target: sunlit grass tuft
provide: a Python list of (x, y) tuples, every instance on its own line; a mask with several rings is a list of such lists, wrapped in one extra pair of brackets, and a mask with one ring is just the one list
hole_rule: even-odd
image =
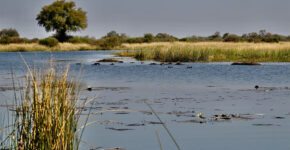
[(1, 130), (6, 132), (7, 137), (1, 144), (4, 148), (24, 150), (27, 149), (56, 149), (60, 150), (69, 149), (73, 150), (78, 149), (84, 127), (85, 127), (87, 122), (85, 120), (81, 125), (79, 122), (84, 106), (90, 101), (79, 102), (79, 82), (68, 75), (69, 70), (69, 66), (62, 68), (57, 68), (51, 64), (47, 68), (38, 70), (37, 69), (31, 70), (28, 66), (29, 73), (26, 77), (26, 83), (25, 90), (19, 95), (20, 99), (15, 102), (16, 103), (13, 107), (13, 124), (8, 125), (5, 129)]

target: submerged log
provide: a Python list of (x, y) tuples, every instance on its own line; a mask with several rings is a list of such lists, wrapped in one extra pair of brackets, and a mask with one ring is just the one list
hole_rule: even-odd
[(260, 63), (254, 62), (234, 62), (230, 65), (262, 65)]

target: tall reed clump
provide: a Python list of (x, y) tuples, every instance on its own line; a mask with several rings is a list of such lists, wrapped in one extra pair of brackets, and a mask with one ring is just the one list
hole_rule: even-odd
[(30, 70), (28, 67), (29, 73), (26, 77), (26, 86), (24, 91), (20, 94), (20, 98), (15, 106), (14, 116), (14, 122), (9, 131), (8, 138), (3, 143), (10, 143), (10, 149), (26, 150), (27, 149), (41, 149), (39, 150), (50, 149), (62, 150), (69, 149), (71, 150), (78, 149), (83, 129), (79, 129), (79, 123), (80, 115), (84, 107), (88, 102), (79, 103), (79, 87), (78, 83), (68, 75), (69, 69), (69, 65), (62, 71), (58, 71), (58, 69), (51, 64), (45, 69), (36, 70), (38, 69)]

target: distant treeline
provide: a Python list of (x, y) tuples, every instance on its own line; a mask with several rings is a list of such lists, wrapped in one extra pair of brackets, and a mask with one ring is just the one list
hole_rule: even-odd
[[(269, 33), (265, 30), (261, 30), (257, 33), (258, 32), (247, 33), (240, 36), (235, 34), (227, 33), (221, 34), (220, 32), (216, 32), (212, 35), (206, 37), (204, 36), (198, 36), (194, 35), (190, 37), (178, 38), (172, 35), (165, 33), (159, 33), (155, 35), (150, 33), (146, 33), (143, 37), (130, 37), (123, 33), (117, 33), (116, 31), (112, 31), (108, 33), (103, 38), (97, 39), (93, 37), (85, 36), (70, 36), (66, 42), (73, 43), (85, 43), (95, 45), (102, 49), (112, 49), (119, 46), (123, 43), (139, 43), (162, 42), (172, 42), (176, 41), (191, 42), (207, 42), (211, 41), (230, 42), (252, 42), (256, 43), (263, 42), (271, 42), (290, 41), (290, 36), (286, 36), (282, 35)], [(18, 31), (15, 29), (4, 29), (0, 31), (0, 44), (21, 43), (38, 43), (43, 44), (48, 46), (52, 46), (56, 44), (51, 44), (51, 42), (58, 43), (56, 37), (51, 37), (40, 40), (36, 38), (32, 39), (22, 38), (19, 35)]]
[(24, 38), (20, 38), (20, 36), (17, 30), (15, 29), (11, 29), (11, 28), (9, 29), (4, 29), (0, 31), (0, 44), (4, 44), (17, 43), (34, 43), (38, 42), (38, 39), (36, 38), (32, 39)]

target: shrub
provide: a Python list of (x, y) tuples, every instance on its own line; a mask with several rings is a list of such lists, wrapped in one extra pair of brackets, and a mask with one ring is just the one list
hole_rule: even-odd
[(122, 40), (122, 42), (126, 41), (129, 37), (127, 34), (123, 33), (122, 32), (119, 36)]
[(280, 36), (276, 34), (271, 34), (269, 33), (265, 35), (262, 40), (264, 42), (266, 42), (275, 43), (273, 42), (278, 43), (281, 39), (281, 37)]
[(151, 43), (149, 42), (154, 42), (155, 38), (151, 33), (148, 33), (144, 34), (144, 42)]
[(114, 37), (105, 38), (103, 42), (100, 46), (103, 48), (101, 49), (112, 49), (116, 47), (121, 45), (122, 43), (120, 38), (116, 36)]
[(105, 40), (105, 41), (111, 38), (113, 39), (117, 39), (118, 37), (118, 39), (121, 43), (126, 42), (129, 37), (124, 33), (119, 33), (113, 30), (113, 31), (108, 32), (106, 36), (102, 37), (101, 39)]
[(6, 37), (4, 36), (13, 37), (19, 37), (19, 34), (17, 30), (15, 29), (9, 28), (11, 29), (4, 29), (0, 31), (0, 37)]
[(38, 38), (35, 38), (31, 39), (27, 42), (32, 43), (38, 43), (39, 41), (39, 39)]
[(30, 40), (26, 38), (12, 37), (10, 43), (30, 43)]
[(71, 43), (82, 43), (81, 39), (78, 37), (73, 37), (69, 39), (68, 42)]
[(249, 42), (253, 42), (258, 43), (256, 42), (261, 42), (260, 36), (255, 32), (251, 32), (253, 33), (249, 33), (247, 37), (247, 41)]
[(239, 42), (240, 41), (240, 37), (234, 34), (230, 34), (226, 36), (225, 36), (223, 40), (225, 41), (223, 42)]
[(158, 33), (156, 36), (156, 39), (157, 37), (158, 41), (165, 42), (171, 42), (176, 41), (179, 39), (175, 37), (166, 33)]
[(208, 37), (208, 40), (211, 41), (222, 41), (222, 36), (221, 38), (220, 32), (215, 32), (214, 34)]
[(143, 43), (144, 42), (144, 38), (140, 37), (135, 37), (137, 38), (129, 38), (124, 42), (129, 43)]
[(3, 36), (5, 37), (0, 38), (0, 44), (10, 44), (11, 40), (12, 39), (8, 36)]
[(187, 37), (179, 39), (179, 41), (188, 42), (195, 42), (202, 41), (202, 39), (198, 39), (200, 38), (194, 35), (190, 37)]
[(1, 44), (5, 44), (16, 43), (16, 44), (21, 43), (38, 43), (38, 39), (37, 38), (31, 39), (16, 37), (12, 37), (4, 36), (6, 37), (2, 37), (0, 41)]
[(49, 37), (44, 39), (43, 39), (39, 41), (39, 44), (44, 45), (50, 47), (52, 47), (57, 46), (59, 41), (55, 38), (51, 37)]
[(179, 41), (186, 42), (191, 42), (190, 38), (188, 37), (183, 38), (179, 39)]
[(115, 31), (114, 30), (109, 32), (108, 32), (106, 36), (107, 37), (116, 37), (117, 36), (118, 38), (119, 34)]
[(83, 37), (73, 36), (75, 37), (71, 37), (68, 41), (70, 43), (86, 43), (91, 44), (93, 40), (94, 39), (92, 39), (87, 36)]

